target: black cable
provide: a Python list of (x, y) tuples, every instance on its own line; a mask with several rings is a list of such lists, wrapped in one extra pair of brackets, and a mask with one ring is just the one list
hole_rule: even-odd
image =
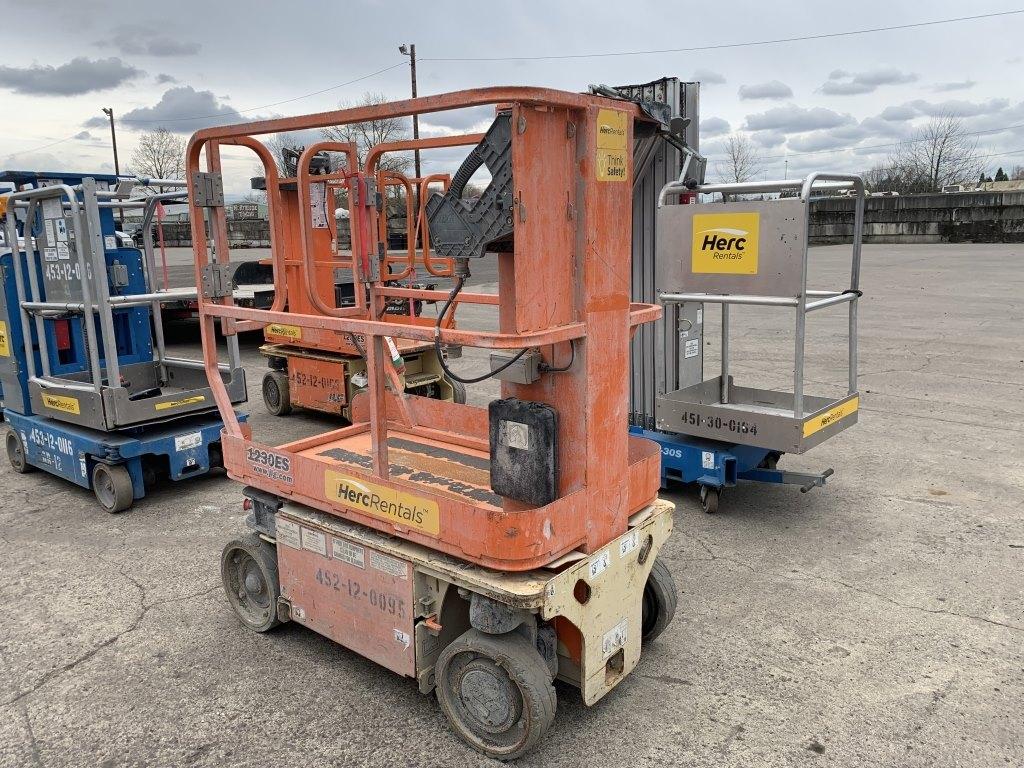
[(540, 371), (546, 373), (566, 372), (573, 366), (576, 354), (576, 350), (575, 339), (570, 339), (571, 353), (570, 361), (564, 367), (553, 367), (543, 363), (538, 366)]
[(463, 378), (456, 374), (446, 365), (440, 341), (441, 326), (444, 318), (464, 284), (465, 277), (459, 277), (454, 287), (450, 293), (438, 316), (435, 327), (434, 346), (438, 361), (447, 376), (463, 384), (471, 384), (481, 382), (492, 377), (508, 368), (516, 362), (528, 351), (529, 347), (524, 348), (510, 360), (501, 366), (481, 376), (472, 378)]

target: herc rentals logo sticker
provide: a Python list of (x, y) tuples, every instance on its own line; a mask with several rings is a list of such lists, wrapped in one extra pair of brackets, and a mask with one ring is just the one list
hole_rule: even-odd
[(327, 497), (346, 506), (397, 525), (435, 535), (439, 534), (439, 509), (436, 502), (350, 477), (328, 470), (325, 474), (325, 492)]
[(759, 213), (746, 213), (694, 214), (693, 219), (692, 260), (692, 272), (697, 273), (756, 275), (758, 270)]
[(291, 339), (302, 339), (302, 329), (298, 326), (274, 323), (266, 326), (266, 331), (271, 334)]
[(6, 357), (11, 355), (9, 337), (6, 322), (0, 320), (0, 356), (4, 356)]
[(42, 398), (44, 406), (50, 409), (71, 414), (80, 415), (80, 405), (78, 399), (72, 397), (52, 395), (43, 393)]
[(626, 181), (628, 173), (628, 158), (626, 149), (628, 137), (628, 114), (618, 110), (600, 109), (597, 118), (597, 136), (595, 160), (595, 173), (597, 181)]

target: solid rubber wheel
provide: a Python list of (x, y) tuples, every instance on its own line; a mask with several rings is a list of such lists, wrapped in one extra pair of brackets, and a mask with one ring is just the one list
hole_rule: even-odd
[(277, 605), (280, 594), (280, 586), (276, 548), (254, 533), (230, 542), (223, 550), (221, 560), (222, 581), (229, 601), (236, 614), (245, 626), (257, 632), (266, 632), (280, 624), (277, 612)]
[(643, 644), (653, 641), (661, 634), (672, 620), (676, 610), (678, 599), (675, 582), (666, 564), (660, 560), (655, 560), (645, 585), (642, 598), (641, 640)]
[(134, 501), (134, 490), (131, 477), (126, 467), (122, 465), (112, 465), (97, 463), (93, 469), (92, 478), (92, 488), (97, 499), (102, 508), (109, 513), (117, 513), (128, 509)]
[(702, 485), (700, 489), (700, 499), (703, 511), (709, 514), (713, 514), (717, 512), (719, 508), (720, 494), (720, 489), (710, 486)]
[(534, 646), (521, 634), (488, 635), (471, 628), (447, 646), (438, 658), (435, 668), (437, 698), (453, 729), (468, 745), (489, 756), (501, 760), (511, 760), (520, 756), (537, 744), (553, 721), (557, 703), (548, 665)]
[(274, 416), (283, 416), (288, 414), (292, 411), (290, 396), (288, 377), (284, 371), (276, 370), (270, 370), (265, 375), (262, 382), (262, 390), (264, 402), (268, 411)]
[(26, 449), (20, 436), (13, 427), (8, 427), (6, 433), (5, 441), (7, 454), (9, 460), (14, 471), (21, 474), (29, 473), (35, 470), (34, 466), (28, 463)]

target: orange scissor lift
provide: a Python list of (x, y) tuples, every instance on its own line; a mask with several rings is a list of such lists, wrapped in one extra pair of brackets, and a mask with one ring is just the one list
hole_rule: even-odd
[[(304, 168), (297, 162), (295, 178), (279, 178), (275, 165), (267, 168), (267, 176), (260, 180), (266, 193), (272, 226), (271, 238), (280, 237), (285, 245), (272, 245), (271, 267), (284, 276), (282, 293), (275, 290), (274, 311), (329, 315), (340, 307), (361, 306), (363, 318), (370, 318), (368, 302), (357, 302), (352, 254), (364, 250), (364, 242), (374, 234), (362, 228), (367, 222), (366, 216), (351, 218), (351, 251), (340, 250), (334, 201), (336, 190), (348, 190), (352, 175), (324, 173), (323, 152), (330, 151), (344, 156), (343, 168), (357, 168), (354, 146), (323, 140), (301, 155), (310, 162)], [(264, 329), (265, 344), (260, 351), (268, 360), (270, 369), (264, 376), (261, 388), (265, 405), (272, 415), (286, 416), (296, 406), (350, 418), (353, 397), (367, 389), (369, 378), (360, 334), (315, 333), (292, 323), (270, 323)], [(387, 187), (400, 187), (404, 193), (407, 249), (404, 255), (387, 254), (381, 262), (381, 281), (392, 287), (416, 280), (418, 275), (436, 278), (451, 277), (452, 260), (430, 258), (423, 207), (432, 184), (446, 189), (451, 177), (441, 173), (416, 180), (377, 167), (385, 153), (400, 151), (410, 142), (393, 142), (376, 145), (366, 160), (366, 175), (376, 185), (377, 243), (388, 244), (388, 219), (385, 208)], [(406, 393), (465, 403), (465, 389), (462, 383), (444, 376), (432, 343), (387, 337), (388, 350), (399, 363), (395, 369)], [(383, 311), (411, 324), (431, 325), (433, 320), (416, 316), (422, 303), (411, 299), (390, 298)], [(480, 137), (466, 136), (453, 141), (446, 139), (415, 142), (428, 147), (476, 142)], [(423, 232), (423, 251), (417, 250), (417, 234)], [(445, 326), (455, 328), (453, 314)], [(418, 212), (414, 208), (414, 199), (421, 201)]]
[[(201, 130), (191, 139), (187, 156), (204, 356), (208, 372), (217, 371), (216, 322), (226, 334), (281, 325), (313, 347), (342, 351), (347, 340), (365, 360), (369, 386), (352, 399), (349, 426), (282, 445), (261, 442), (235, 416), (218, 376), (209, 377), (224, 420), (223, 461), (231, 477), (245, 484), (251, 534), (227, 544), (221, 560), (227, 597), (243, 623), (258, 632), (294, 620), (416, 682), (423, 693), (435, 692), (456, 733), (474, 748), (502, 760), (516, 757), (535, 745), (555, 716), (555, 677), (578, 686), (587, 705), (596, 702), (635, 668), (641, 649), (671, 621), (677, 599), (670, 574), (657, 556), (672, 528), (672, 505), (658, 499), (661, 460), (658, 445), (627, 433), (629, 341), (637, 325), (657, 319), (660, 307), (629, 302), (633, 124), (651, 119), (633, 103), (545, 89), (498, 86), (299, 117)], [(403, 142), (400, 149), (466, 144), (488, 161), (493, 183), (472, 206), (450, 191), (429, 196), (430, 236), (456, 283), (451, 292), (395, 286), (386, 248), (381, 248), (374, 156), (357, 172), (353, 147), (333, 142), (310, 146), (300, 158), (295, 201), (282, 203), (270, 153), (253, 136), (470, 107), (493, 104), (496, 121), (487, 135)], [(266, 166), (274, 242), (275, 306), (265, 311), (233, 305), (220, 173), (220, 146), (239, 145), (254, 149)], [(528, 350), (542, 361), (531, 384), (503, 378), (501, 398), (482, 408), (409, 394), (393, 364), (387, 338), (416, 344), (461, 345), (500, 351)], [(352, 258), (330, 252), (331, 230), (313, 225), (309, 195), (313, 184), (338, 185), (348, 191), (353, 239)], [(452, 304), (484, 304), (497, 309), (497, 332), (453, 328), (447, 321)], [(314, 275), (347, 261), (356, 282), (353, 306), (337, 307)], [(460, 291), (476, 257), (498, 259), (498, 295)], [(434, 324), (384, 311), (393, 299), (446, 301)], [(308, 160), (319, 150), (349, 153), (349, 171), (310, 177)], [(487, 220), (477, 249), (453, 233)], [(305, 271), (301, 281), (287, 280), (287, 312), (283, 312), (286, 273), (300, 255)], [(206, 225), (215, 256), (208, 255)]]

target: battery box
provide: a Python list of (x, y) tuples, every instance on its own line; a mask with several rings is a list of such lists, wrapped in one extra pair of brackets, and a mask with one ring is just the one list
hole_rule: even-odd
[(547, 404), (509, 398), (492, 401), (489, 405), (489, 437), (491, 458), (490, 479), (492, 490), (498, 495), (537, 506), (549, 504), (557, 498), (558, 480), (558, 418), (557, 411)]

